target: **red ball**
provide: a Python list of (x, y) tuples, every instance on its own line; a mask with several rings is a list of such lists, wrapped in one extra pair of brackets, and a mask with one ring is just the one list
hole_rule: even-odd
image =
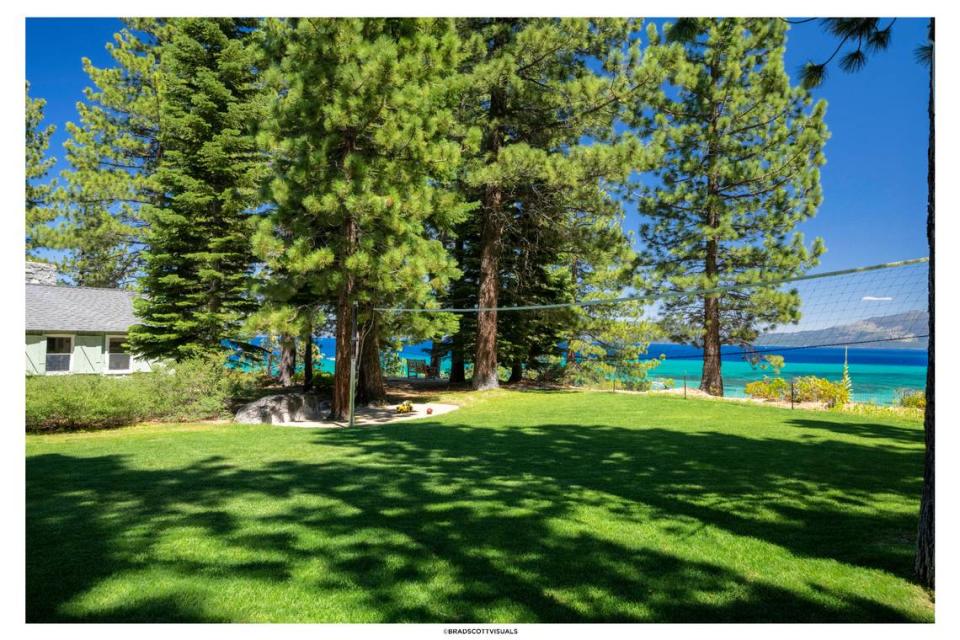
[(426, 413), (429, 415), (433, 413), (433, 409), (428, 407), (426, 410)]

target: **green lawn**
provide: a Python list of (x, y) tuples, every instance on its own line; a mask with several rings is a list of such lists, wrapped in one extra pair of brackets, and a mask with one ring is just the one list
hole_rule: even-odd
[(144, 426), (109, 432), (27, 437), (27, 620), (74, 620), (381, 622), (419, 621), (542, 622), (591, 621), (932, 621), (933, 601), (910, 577), (922, 465), (922, 426), (910, 422), (678, 398), (595, 393), (501, 392), (439, 419), (349, 431), (229, 425)]

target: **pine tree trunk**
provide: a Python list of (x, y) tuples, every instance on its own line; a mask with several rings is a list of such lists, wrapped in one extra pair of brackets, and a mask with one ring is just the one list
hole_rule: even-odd
[(508, 380), (510, 384), (521, 382), (523, 378), (523, 372), (522, 363), (519, 361), (514, 361), (511, 367), (511, 374)]
[(434, 341), (431, 345), (430, 364), (430, 377), (435, 378), (439, 378), (442, 358), (441, 353), (441, 344), (439, 344)]
[[(342, 222), (343, 250), (339, 266), (343, 273), (343, 281), (339, 288), (336, 309), (337, 314), (335, 332), (335, 367), (330, 419), (340, 421), (349, 418), (349, 407), (351, 375), (351, 361), (353, 348), (354, 308), (354, 297), (355, 277), (346, 267), (346, 260), (355, 252), (359, 237), (359, 231), (357, 223), (353, 216), (348, 213)], [(355, 142), (348, 135), (343, 150), (342, 160), (346, 181), (350, 182), (352, 178), (348, 161)]]
[[(479, 278), (479, 296), (478, 303), (481, 308), (495, 308), (498, 302), (499, 282), (499, 261), (503, 230), (503, 192), (499, 185), (488, 185), (485, 191), (482, 210), (481, 247)], [(480, 390), (497, 388), (499, 384), (497, 373), (497, 311), (479, 311), (477, 321), (476, 352), (472, 385), (474, 389)], [(492, 159), (496, 161), (502, 142), (503, 133), (500, 129), (499, 120), (505, 109), (505, 96), (502, 89), (495, 88), (491, 93), (490, 116), (495, 124), (488, 141), (487, 149)]]
[(451, 369), (449, 379), (450, 384), (461, 384), (466, 382), (465, 371), (465, 363), (463, 341), (463, 331), (461, 327), (453, 337), (453, 344), (451, 350)]
[(312, 327), (303, 335), (303, 345), (304, 349), (303, 353), (304, 371), (303, 391), (306, 393), (311, 391), (313, 387), (313, 342)]
[[(576, 354), (570, 345), (573, 336), (570, 337), (572, 338), (568, 340), (568, 346), (566, 353), (564, 364), (564, 369), (569, 369), (575, 362), (575, 358)], [(579, 260), (575, 257), (571, 266), (571, 277), (575, 291), (579, 280)]]
[(384, 403), (386, 399), (386, 393), (380, 360), (379, 337), (379, 327), (375, 317), (368, 321), (362, 332), (363, 338), (359, 363), (358, 387), (357, 392), (357, 403), (363, 405), (373, 404), (378, 405)]
[[(464, 338), (465, 333), (463, 325), (463, 319), (461, 318), (457, 330), (452, 337), (451, 356), (451, 367), (449, 381), (452, 384), (461, 384), (466, 382), (465, 371)], [(463, 265), (465, 261), (465, 254), (464, 241), (462, 236), (456, 239), (454, 247), (455, 257), (458, 264)]]
[[(704, 300), (704, 335), (703, 362), (700, 389), (713, 396), (722, 397), (724, 393), (721, 366), (720, 313), (719, 298), (707, 296)], [(714, 105), (712, 118), (709, 123), (711, 137), (705, 159), (707, 167), (707, 192), (711, 199), (719, 198), (719, 189), (716, 168), (718, 154), (713, 141), (717, 131), (721, 109), (720, 105)], [(706, 242), (706, 252), (704, 264), (704, 272), (708, 282), (713, 283), (719, 274), (718, 254), (719, 250), (718, 241), (711, 237)], [(719, 226), (716, 204), (708, 204), (705, 222), (712, 230)], [(720, 71), (716, 65), (710, 65), (710, 75), (714, 85), (719, 81)]]
[(292, 386), (296, 365), (296, 346), (294, 336), (287, 334), (282, 334), (280, 338), (281, 351), (280, 364), (280, 382), (283, 387), (287, 387)]
[[(340, 288), (337, 301), (337, 315), (335, 333), (335, 364), (334, 381), (330, 417), (334, 420), (342, 421), (348, 418), (349, 406), (352, 340), (353, 306), (352, 302), (354, 285), (354, 278), (351, 274), (345, 273), (344, 281)], [(347, 217), (343, 225), (343, 230), (346, 256), (351, 255), (356, 245), (358, 232), (356, 224), (352, 217)]]
[(481, 239), (479, 306), (490, 310), (478, 312), (477, 327), (476, 352), (472, 385), (474, 389), (480, 390), (497, 388), (499, 384), (497, 374), (497, 310), (499, 279), (499, 253), (502, 231), (498, 218), (502, 194), (498, 188), (491, 188), (487, 194), (484, 216), (484, 227)]
[[(928, 107), (929, 129), (928, 152), (928, 204), (927, 231), (929, 250), (928, 285), (928, 362), (926, 384), (926, 407), (924, 420), (925, 442), (924, 472), (919, 521), (915, 573), (922, 584), (930, 588), (935, 587), (935, 519), (934, 515), (935, 489), (935, 293), (934, 285), (935, 229), (935, 183), (934, 56), (931, 54)], [(929, 25), (929, 38), (932, 47), (934, 40), (935, 21), (931, 17)]]
[[(722, 397), (724, 392), (721, 371), (720, 326), (719, 299), (708, 295), (704, 300), (704, 329), (703, 364), (700, 389), (710, 395)], [(717, 274), (717, 242), (712, 240), (707, 242), (706, 275), (711, 277)]]

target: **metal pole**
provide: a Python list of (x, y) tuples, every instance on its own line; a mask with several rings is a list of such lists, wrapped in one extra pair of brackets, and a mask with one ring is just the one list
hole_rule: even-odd
[(790, 392), (791, 408), (792, 409), (794, 408), (795, 396), (795, 380), (791, 380)]
[(683, 396), (685, 400), (687, 397), (687, 377), (685, 372), (684, 371), (683, 378)]
[(353, 427), (355, 423), (355, 390), (356, 390), (358, 338), (357, 329), (357, 305), (355, 302), (352, 308), (351, 329), (351, 352), (350, 375), (349, 404), (349, 427)]

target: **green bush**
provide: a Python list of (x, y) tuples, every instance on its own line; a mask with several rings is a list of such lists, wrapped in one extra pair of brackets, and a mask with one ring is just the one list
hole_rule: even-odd
[(787, 382), (780, 377), (770, 379), (765, 376), (763, 380), (750, 382), (745, 387), (745, 393), (751, 397), (771, 401), (782, 400), (786, 398), (789, 392), (789, 386)]
[(538, 360), (538, 366), (535, 371), (536, 376), (536, 381), (540, 383), (551, 384), (559, 383), (563, 382), (567, 370), (562, 358), (555, 356), (545, 356)]
[(825, 404), (829, 407), (840, 407), (850, 402), (851, 398), (850, 387), (842, 380), (836, 382), (814, 376), (806, 376), (795, 379), (794, 384), (795, 400), (799, 402), (820, 402)]
[(112, 428), (149, 420), (182, 421), (220, 417), (228, 414), (233, 399), (250, 396), (257, 383), (257, 375), (225, 368), (221, 359), (213, 358), (158, 365), (155, 371), (122, 376), (77, 375), (28, 377), (26, 381), (26, 427), (28, 431), (50, 431)]
[(401, 356), (399, 352), (390, 350), (381, 353), (381, 366), (384, 376), (389, 377), (404, 377), (406, 374), (406, 361)]
[(631, 369), (631, 370), (618, 376), (615, 386), (618, 388), (633, 391), (648, 391), (652, 388), (652, 384), (651, 380), (647, 378), (645, 370), (639, 373)]
[(159, 364), (153, 373), (147, 374), (153, 383), (147, 390), (154, 394), (155, 419), (177, 421), (211, 418), (221, 416), (227, 410), (231, 397), (242, 393), (244, 374), (225, 368), (218, 358), (186, 360), (179, 363)]
[(598, 358), (584, 357), (568, 364), (557, 360), (544, 367), (539, 380), (543, 382), (558, 382), (565, 385), (584, 388), (647, 391), (653, 386), (648, 373), (660, 360), (634, 361), (623, 361), (612, 364)]
[(898, 402), (899, 406), (904, 407), (918, 409), (925, 409), (926, 405), (926, 396), (924, 390), (901, 390), (898, 395), (899, 395)]
[(584, 360), (573, 362), (561, 368), (559, 374), (559, 381), (563, 384), (578, 387), (600, 387), (604, 383), (607, 373), (606, 369), (602, 363), (591, 360), (584, 359)]
[(843, 407), (838, 407), (837, 410), (847, 413), (855, 415), (887, 418), (891, 417), (900, 418), (905, 418), (918, 423), (922, 423), (924, 419), (924, 409), (889, 405), (880, 405), (867, 402), (866, 403), (860, 402), (847, 405)]
[(28, 377), (26, 381), (26, 431), (48, 431), (114, 427), (149, 419), (152, 415), (151, 399), (144, 394), (144, 385), (140, 379), (144, 374), (138, 374), (125, 378), (115, 378), (73, 375), (64, 376)]
[[(819, 402), (831, 407), (840, 407), (850, 402), (850, 388), (843, 380), (835, 382), (814, 376), (806, 376), (793, 379), (793, 399), (797, 402)], [(766, 378), (762, 380), (748, 383), (745, 387), (745, 392), (748, 396), (771, 401), (782, 400), (789, 400), (791, 392), (790, 385), (787, 381), (781, 378)]]

